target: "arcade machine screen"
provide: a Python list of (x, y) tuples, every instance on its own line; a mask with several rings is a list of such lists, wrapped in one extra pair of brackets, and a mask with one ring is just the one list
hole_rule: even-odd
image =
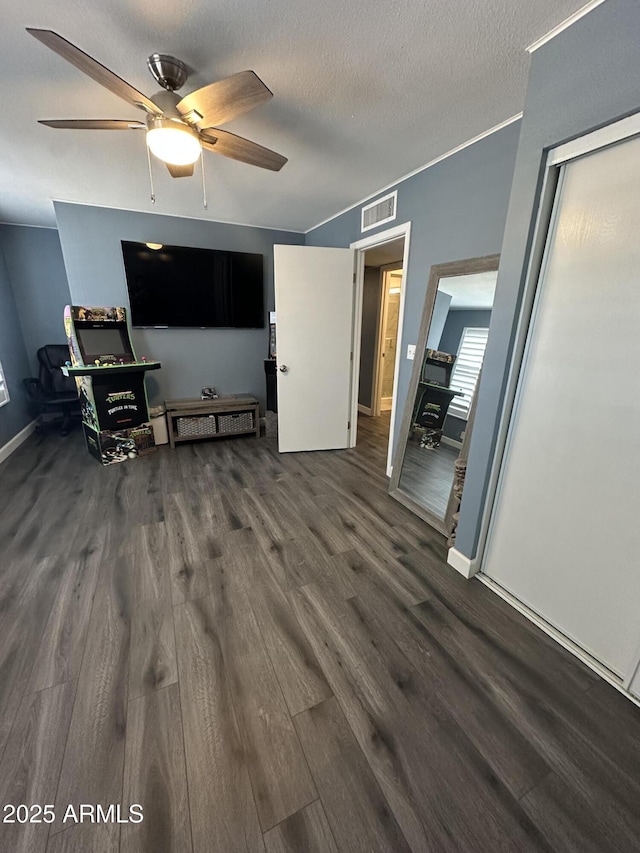
[(448, 365), (435, 364), (426, 362), (424, 368), (422, 382), (433, 383), (444, 386), (448, 386)]
[(133, 361), (132, 354), (128, 346), (128, 340), (119, 328), (91, 327), (84, 327), (78, 324), (76, 330), (79, 345), (83, 354), (85, 364), (91, 364), (98, 359), (102, 362), (111, 361), (118, 362), (121, 358), (125, 363)]

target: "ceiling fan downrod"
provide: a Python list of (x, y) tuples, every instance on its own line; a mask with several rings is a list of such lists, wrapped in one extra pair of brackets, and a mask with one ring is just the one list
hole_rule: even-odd
[(158, 84), (165, 89), (172, 92), (181, 88), (185, 83), (188, 76), (188, 72), (185, 63), (175, 57), (169, 55), (154, 53), (147, 58), (147, 66), (150, 72)]

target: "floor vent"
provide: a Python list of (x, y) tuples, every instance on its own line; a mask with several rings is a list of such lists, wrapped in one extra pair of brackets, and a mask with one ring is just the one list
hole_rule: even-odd
[(362, 208), (361, 213), (361, 233), (385, 223), (395, 220), (397, 213), (397, 190), (389, 194)]

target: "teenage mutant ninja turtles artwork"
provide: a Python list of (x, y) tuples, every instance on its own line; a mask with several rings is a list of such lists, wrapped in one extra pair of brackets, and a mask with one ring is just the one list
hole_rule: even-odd
[(89, 377), (75, 377), (81, 408), (82, 421), (95, 431), (98, 431), (98, 423), (96, 415), (95, 403), (93, 397), (92, 385)]
[(81, 406), (83, 428), (88, 451), (105, 466), (138, 456), (154, 449), (153, 432), (148, 421), (148, 404), (144, 381), (145, 371), (160, 368), (159, 362), (148, 363), (144, 358), (138, 363), (133, 349), (126, 308), (122, 307), (93, 307), (68, 305), (65, 309), (64, 320), (70, 354), (67, 370), (75, 378)]
[(145, 455), (155, 450), (155, 445), (153, 437), (153, 430), (150, 423), (145, 423), (134, 428), (118, 431), (103, 430), (99, 432), (83, 423), (83, 428), (88, 449), (91, 455), (104, 465), (110, 465)]
[(125, 322), (125, 310), (121, 307), (95, 307), (71, 306), (73, 319), (83, 321), (110, 322)]
[(101, 462), (106, 465), (124, 461), (129, 458), (134, 458), (138, 455), (134, 439), (127, 436), (121, 436), (116, 433), (101, 433), (100, 438)]

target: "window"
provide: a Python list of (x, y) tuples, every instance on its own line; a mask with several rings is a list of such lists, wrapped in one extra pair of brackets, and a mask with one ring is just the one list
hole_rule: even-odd
[(9, 402), (9, 395), (7, 386), (1, 363), (0, 364), (0, 407)]
[(451, 377), (450, 388), (465, 392), (463, 397), (454, 397), (449, 407), (448, 413), (454, 416), (467, 419), (483, 361), (489, 332), (489, 328), (476, 328), (464, 327), (462, 336), (456, 360)]

